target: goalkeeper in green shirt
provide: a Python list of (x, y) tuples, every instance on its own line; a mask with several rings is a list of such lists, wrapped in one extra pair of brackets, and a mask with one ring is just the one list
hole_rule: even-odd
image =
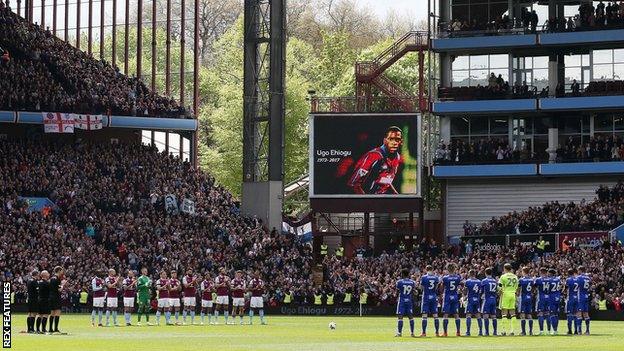
[(141, 325), (141, 317), (144, 313), (148, 325), (152, 325), (149, 322), (150, 303), (150, 299), (151, 279), (147, 275), (148, 271), (146, 267), (141, 268), (141, 275), (137, 281), (137, 294), (138, 310), (137, 308), (138, 316), (138, 321), (137, 325)]
[[(500, 307), (503, 318), (507, 317), (509, 331), (510, 335), (514, 335), (514, 331), (513, 327), (515, 323), (516, 315), (515, 317), (516, 309), (516, 294), (518, 289), (519, 283), (518, 277), (512, 273), (512, 268), (511, 264), (507, 263), (504, 266), (504, 274), (499, 279)], [(505, 323), (501, 323), (502, 335), (506, 335), (505, 327)]]

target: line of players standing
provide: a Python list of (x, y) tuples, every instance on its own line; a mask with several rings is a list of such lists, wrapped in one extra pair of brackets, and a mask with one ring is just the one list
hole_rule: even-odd
[[(509, 334), (513, 335), (517, 309), (521, 322), (521, 335), (533, 335), (533, 317), (536, 312), (539, 325), (539, 335), (544, 335), (544, 323), (551, 335), (557, 334), (561, 299), (564, 294), (566, 298), (565, 308), (567, 316), (568, 334), (582, 335), (582, 321), (585, 320), (585, 334), (589, 334), (590, 317), (589, 313), (591, 278), (587, 275), (584, 267), (580, 266), (576, 269), (569, 269), (564, 284), (555, 269), (540, 268), (538, 277), (533, 277), (529, 268), (525, 267), (520, 270), (522, 276), (519, 280), (512, 272), (512, 266), (505, 263), (505, 273), (497, 280), (492, 277), (492, 267), (484, 270), (485, 278), (481, 280), (476, 278), (477, 271), (471, 269), (466, 280), (456, 273), (457, 267), (451, 263), (447, 267), (447, 274), (441, 277), (436, 275), (431, 264), (426, 267), (426, 274), (421, 277), (418, 284), (409, 277), (410, 269), (403, 269), (401, 273), (402, 278), (396, 282), (398, 293), (397, 309), (398, 323), (396, 336), (402, 336), (403, 316), (409, 317), (411, 336), (414, 337), (413, 302), (417, 288), (421, 289), (422, 337), (426, 336), (428, 317), (434, 317), (435, 336), (448, 336), (448, 316), (454, 316), (457, 336), (461, 336), (459, 315), (460, 295), (465, 295), (466, 330), (464, 336), (470, 336), (472, 319), (477, 318), (479, 336), (490, 336), (489, 322), (492, 322), (492, 335), (498, 335), (497, 307), (501, 310), (503, 318), (507, 319)], [(443, 316), (443, 334), (439, 333), (438, 306), (440, 302)], [(505, 323), (501, 323), (502, 335), (507, 335)]]
[[(147, 268), (142, 268), (140, 277), (136, 279), (133, 271), (129, 270), (125, 279), (118, 277), (114, 269), (109, 269), (107, 278), (101, 278), (104, 272), (98, 272), (96, 277), (92, 278), (93, 306), (91, 317), (92, 326), (95, 326), (96, 314), (98, 318), (97, 326), (102, 326), (103, 310), (106, 310), (106, 326), (110, 326), (110, 316), (112, 315), (113, 325), (117, 326), (118, 290), (123, 290), (124, 314), (126, 325), (131, 326), (131, 314), (134, 309), (136, 296), (138, 319), (137, 325), (141, 325), (141, 316), (145, 316), (148, 325), (152, 325), (149, 321), (149, 315), (151, 310), (152, 286), (154, 286), (157, 298), (156, 322), (159, 326), (163, 314), (167, 325), (186, 325), (187, 315), (190, 316), (190, 323), (195, 325), (195, 316), (198, 296), (201, 300), (201, 326), (208, 315), (208, 324), (218, 324), (218, 316), (221, 311), (224, 315), (225, 324), (234, 324), (235, 317), (239, 316), (242, 325), (245, 306), (245, 296), (247, 292), (251, 294), (249, 308), (249, 324), (253, 324), (253, 318), (256, 310), (259, 314), (261, 324), (266, 324), (264, 319), (263, 296), (265, 288), (259, 272), (255, 272), (249, 282), (244, 279), (242, 271), (237, 271), (233, 280), (228, 277), (224, 268), (220, 269), (218, 276), (213, 280), (209, 273), (205, 274), (202, 281), (201, 276), (194, 275), (192, 270), (188, 269), (185, 275), (179, 281), (177, 271), (161, 271), (158, 279), (154, 283), (148, 276)], [(229, 321), (230, 294), (232, 298), (232, 311), (233, 321)], [(180, 310), (182, 310), (183, 320), (180, 324)], [(174, 312), (175, 324), (171, 319)], [(213, 296), (216, 291), (216, 297), (213, 302)]]
[(57, 266), (53, 270), (53, 276), (46, 270), (41, 271), (33, 270), (30, 277), (26, 282), (28, 297), (27, 306), (28, 310), (27, 321), (27, 333), (60, 333), (59, 327), (59, 323), (61, 312), (61, 292), (66, 284), (64, 268)]

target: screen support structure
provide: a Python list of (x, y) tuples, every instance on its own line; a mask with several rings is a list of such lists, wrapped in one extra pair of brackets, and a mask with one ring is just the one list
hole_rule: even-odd
[(244, 0), (244, 74), (243, 139), (243, 186), (242, 207), (243, 213), (260, 217), (269, 229), (281, 227), (284, 171), (285, 71), (286, 26), (285, 9), (285, 0)]

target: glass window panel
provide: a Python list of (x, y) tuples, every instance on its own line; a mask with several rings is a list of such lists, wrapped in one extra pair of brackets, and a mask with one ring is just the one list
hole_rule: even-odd
[(509, 62), (509, 60), (508, 55), (504, 54), (500, 55), (490, 55), (490, 67), (491, 69), (496, 68), (508, 68)]
[(548, 69), (534, 69), (533, 72), (533, 80), (532, 85), (536, 86), (539, 90), (549, 85), (548, 76)]
[(477, 56), (470, 56), (470, 68), (473, 69), (482, 69), (487, 68), (488, 62), (488, 56), (486, 55), (479, 55)]
[(549, 60), (548, 56), (541, 56), (537, 57), (534, 57), (533, 60), (533, 68), (548, 68), (548, 64)]
[(594, 121), (594, 130), (597, 131), (612, 131), (613, 129), (613, 119), (611, 115), (596, 115)]
[(613, 67), (613, 79), (617, 80), (621, 80), (624, 79), (624, 63), (622, 64), (614, 64)]
[(468, 69), (469, 67), (469, 56), (458, 56), (460, 57), (456, 57), (452, 64), (452, 69), (455, 70), (464, 69)]
[(453, 71), (452, 74), (452, 86), (456, 87), (463, 86), (468, 86), (469, 84), (469, 71)]
[(620, 116), (614, 116), (614, 126), (615, 130), (624, 130), (624, 116), (622, 115), (618, 115)]
[(566, 67), (570, 67), (581, 66), (581, 56), (579, 55), (569, 55), (565, 56), (565, 65)]
[(463, 117), (459, 117), (461, 118), (452, 118), (451, 121), (451, 135), (468, 135), (468, 119)]
[(551, 118), (547, 117), (537, 117), (534, 119), (535, 127), (535, 134), (548, 134), (548, 129), (553, 127), (552, 123)]
[(478, 135), (487, 135), (488, 133), (488, 118), (486, 117), (475, 117), (470, 119), (470, 132), (471, 136)]
[(566, 84), (570, 84), (575, 79), (580, 82), (581, 80), (581, 68), (579, 67), (574, 68), (566, 67), (565, 70), (565, 80)]
[(490, 118), (490, 134), (502, 134), (506, 135), (509, 133), (508, 126), (508, 119), (505, 117), (493, 117), (495, 118)]
[(468, 15), (469, 13), (469, 6), (467, 5), (454, 5), (452, 11), (453, 16), (452, 18), (463, 22), (464, 21), (468, 21), (469, 19)]
[(577, 117), (570, 117), (562, 118), (558, 119), (558, 124), (559, 132), (563, 134), (581, 134), (581, 116)]
[(546, 159), (547, 157), (546, 149), (548, 148), (548, 136), (546, 135), (544, 136), (535, 136), (533, 140), (534, 146), (534, 152), (536, 157), (540, 159)]
[(582, 122), (582, 130), (583, 134), (589, 134), (590, 132), (590, 116), (588, 115), (583, 115)]
[(582, 55), (581, 56), (581, 65), (584, 66), (588, 66), (590, 65), (589, 54), (584, 54)]
[(479, 84), (483, 86), (489, 85), (488, 84), (488, 71), (486, 70), (471, 70), (470, 73), (470, 84), (471, 86), (475, 86)]
[(616, 63), (624, 63), (624, 49), (614, 49), (614, 57), (613, 62)]
[(594, 65), (593, 78), (594, 81), (603, 80), (612, 80), (613, 78), (613, 65), (611, 64), (602, 64), (600, 65)]
[(608, 50), (594, 50), (593, 53), (593, 62), (594, 64), (607, 63), (612, 63), (612, 54), (613, 54), (611, 49), (606, 49)]

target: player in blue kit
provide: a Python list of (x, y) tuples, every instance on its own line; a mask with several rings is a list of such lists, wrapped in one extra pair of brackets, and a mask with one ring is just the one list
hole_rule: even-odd
[(489, 319), (492, 318), (493, 336), (497, 336), (497, 326), (496, 311), (497, 303), (498, 283), (492, 276), (492, 268), (486, 268), (485, 272), (486, 278), (481, 281), (481, 289), (483, 293), (483, 297), (481, 309), (481, 313), (483, 320), (485, 332), (484, 335), (489, 337)]
[(536, 306), (536, 310), (538, 317), (539, 328), (540, 330), (539, 335), (544, 335), (544, 321), (547, 321), (548, 330), (550, 330), (550, 322), (547, 318), (549, 314), (550, 292), (550, 279), (546, 275), (548, 271), (544, 266), (540, 270), (540, 276), (535, 279), (535, 286), (537, 289)]
[(534, 279), (530, 275), (530, 268), (525, 266), (522, 270), (522, 276), (519, 280), (519, 286), (520, 288), (518, 304), (519, 314), (521, 322), (521, 335), (527, 335), (526, 330), (527, 319), (528, 320), (529, 330), (529, 335), (533, 335), (533, 301)]
[(397, 310), (396, 312), (398, 320), (397, 331), (396, 337), (402, 337), (403, 322), (403, 318), (406, 314), (409, 319), (410, 331), (412, 337), (415, 337), (414, 332), (413, 307), (413, 296), (416, 286), (416, 282), (409, 278), (410, 269), (404, 268), (401, 272), (402, 279), (398, 280), (396, 284), (397, 294), (398, 292)]
[(459, 288), (461, 284), (461, 277), (456, 272), (456, 265), (450, 262), (447, 266), (448, 275), (443, 276), (440, 286), (443, 291), (442, 305), (443, 321), (443, 335), (444, 337), (448, 336), (448, 316), (453, 315), (455, 319), (456, 331), (456, 336), (460, 336), (459, 300)]
[(553, 268), (549, 269), (550, 287), (550, 292), (549, 315), (551, 327), (551, 335), (557, 335), (558, 331), (559, 313), (561, 298), (561, 278), (557, 275), (557, 271)]
[(578, 299), (579, 285), (576, 276), (576, 269), (570, 268), (567, 273), (568, 273), (564, 287), (566, 294), (566, 309), (567, 325), (568, 329), (567, 334), (569, 335), (576, 334), (576, 328), (573, 333), (573, 326), (575, 317), (578, 310)]
[(420, 287), (422, 291), (421, 314), (422, 312), (422, 332), (421, 337), (426, 337), (427, 321), (428, 315), (431, 315), (434, 319), (435, 330), (436, 336), (439, 336), (438, 301), (437, 300), (437, 291), (440, 280), (438, 277), (433, 274), (433, 267), (427, 264), (426, 269), (427, 273), (420, 278)]
[(575, 329), (580, 336), (582, 333), (582, 319), (584, 319), (586, 328), (585, 332), (586, 336), (590, 334), (589, 328), (590, 326), (589, 307), (590, 301), (590, 289), (591, 279), (586, 273), (585, 266), (580, 266), (577, 268), (578, 274), (576, 279), (579, 285), (576, 320), (575, 321)]
[(470, 336), (471, 328), (471, 322), (473, 317), (477, 317), (479, 332), (478, 336), (482, 336), (482, 323), (481, 316), (479, 312), (480, 305), (481, 287), (481, 280), (477, 279), (475, 270), (470, 269), (468, 273), (468, 279), (464, 283), (465, 290), (467, 297), (466, 310), (465, 308), (466, 318), (466, 336)]

